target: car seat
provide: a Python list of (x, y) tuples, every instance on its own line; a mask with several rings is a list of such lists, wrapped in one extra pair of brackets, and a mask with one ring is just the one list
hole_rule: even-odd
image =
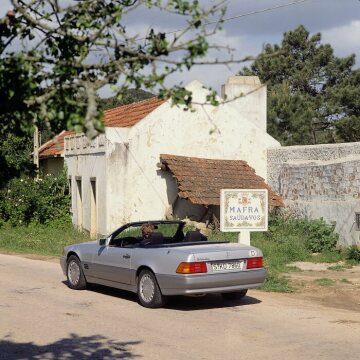
[(199, 231), (188, 231), (186, 234), (185, 239), (182, 241), (187, 242), (192, 242), (207, 241), (207, 240), (206, 236), (202, 235)]

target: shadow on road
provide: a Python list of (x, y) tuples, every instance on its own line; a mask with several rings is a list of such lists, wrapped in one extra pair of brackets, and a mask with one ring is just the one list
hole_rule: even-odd
[[(258, 299), (248, 295), (241, 299), (230, 300), (226, 300), (219, 294), (208, 294), (203, 296), (169, 296), (165, 308), (182, 311), (201, 310), (216, 308), (221, 308), (260, 304), (262, 302)], [(94, 284), (88, 284), (87, 290), (122, 299), (134, 302), (138, 302), (138, 298), (136, 294), (131, 292), (110, 287)], [(63, 281), (63, 284), (67, 285), (67, 281)]]
[(203, 310), (218, 308), (236, 307), (241, 306), (252, 305), (261, 303), (261, 301), (256, 298), (249, 296), (247, 296), (241, 299), (233, 300), (226, 300), (219, 294), (210, 294), (203, 296), (199, 297), (179, 296), (170, 297), (168, 302), (165, 308), (182, 311)]
[(136, 341), (122, 342), (110, 340), (100, 335), (84, 337), (75, 334), (71, 334), (71, 336), (46, 345), (37, 345), (31, 342), (27, 343), (18, 343), (8, 339), (0, 340), (0, 360), (23, 360), (62, 359), (75, 359), (79, 360), (90, 359), (133, 359), (142, 356), (133, 354), (129, 348), (141, 343), (141, 341)]

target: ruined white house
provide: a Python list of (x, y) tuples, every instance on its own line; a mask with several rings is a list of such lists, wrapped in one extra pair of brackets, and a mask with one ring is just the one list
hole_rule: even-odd
[[(65, 161), (69, 179), (71, 183), (73, 223), (79, 227), (87, 230), (94, 234), (107, 234), (125, 222), (152, 219), (160, 219), (167, 216), (190, 217), (199, 220), (204, 216), (204, 205), (208, 207), (210, 202), (197, 203), (196, 199), (205, 198), (197, 193), (200, 186), (207, 192), (215, 191), (216, 186), (240, 186), (252, 188), (267, 185), (258, 177), (267, 178), (267, 149), (280, 147), (279, 143), (266, 132), (266, 87), (261, 85), (257, 77), (232, 77), (223, 87), (223, 93), (227, 99), (218, 106), (204, 105), (208, 92), (199, 81), (194, 81), (186, 87), (193, 92), (194, 111), (186, 111), (181, 107), (171, 106), (171, 100), (163, 101), (155, 98), (105, 111), (105, 133), (90, 142), (84, 135), (71, 135), (65, 137)], [(183, 159), (189, 157), (188, 161), (199, 159), (209, 168), (209, 159), (240, 161), (227, 173), (223, 164), (216, 163), (223, 179), (214, 185), (202, 166), (192, 168), (192, 175), (165, 171), (161, 164), (166, 166), (167, 161)], [(189, 177), (194, 184), (191, 196), (180, 192), (178, 186), (183, 179), (179, 178), (184, 175)], [(233, 176), (245, 160), (249, 177)], [(270, 191), (275, 207), (277, 199), (275, 194)], [(240, 93), (249, 95), (237, 98)]]
[[(360, 143), (283, 147), (266, 132), (266, 87), (261, 85), (257, 77), (236, 77), (229, 79), (223, 87), (222, 97), (226, 100), (217, 107), (204, 104), (208, 92), (197, 80), (187, 86), (193, 93), (194, 111), (185, 111), (180, 107), (171, 107), (171, 101), (163, 101), (155, 98), (105, 111), (105, 133), (90, 142), (84, 135), (77, 135), (72, 132), (62, 132), (55, 141), (48, 142), (40, 148), (40, 163), (46, 172), (58, 173), (65, 161), (71, 186), (73, 224), (93, 234), (107, 234), (122, 224), (131, 221), (162, 218), (173, 216), (181, 218), (188, 217), (197, 221), (203, 221), (219, 205), (219, 188), (268, 188), (270, 206), (286, 206), (288, 210), (309, 218), (323, 218), (335, 227), (340, 236), (340, 245), (360, 244)], [(273, 191), (282, 196), (283, 202)], [(247, 96), (238, 97), (240, 93)]]

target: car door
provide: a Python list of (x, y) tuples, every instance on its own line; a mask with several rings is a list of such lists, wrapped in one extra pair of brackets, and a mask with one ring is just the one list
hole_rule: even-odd
[(93, 263), (93, 274), (96, 273), (97, 278), (124, 284), (130, 284), (131, 263), (133, 251), (132, 246), (136, 244), (137, 242), (138, 229), (127, 229), (122, 232), (111, 237), (107, 245), (99, 246), (98, 252), (94, 254)]
[(126, 248), (116, 247), (107, 245), (100, 247), (98, 252), (94, 256), (93, 262), (95, 277), (105, 280), (126, 284), (130, 284), (130, 277), (131, 257), (132, 249)]

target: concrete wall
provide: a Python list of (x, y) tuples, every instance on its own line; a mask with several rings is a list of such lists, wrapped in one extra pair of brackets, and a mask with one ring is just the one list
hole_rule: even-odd
[[(82, 229), (90, 232), (91, 226), (91, 181), (95, 181), (96, 185), (96, 211), (97, 217), (96, 221), (97, 233), (104, 235), (108, 233), (107, 224), (107, 186), (106, 177), (105, 144), (99, 147), (89, 149), (89, 147), (81, 146), (70, 148), (69, 142), (65, 138), (65, 161), (67, 169), (68, 177), (71, 182), (72, 212), (72, 223), (77, 226), (82, 222)], [(79, 221), (78, 203), (79, 199), (77, 195), (77, 181), (81, 181), (82, 205), (82, 221)], [(78, 135), (72, 139), (78, 139), (77, 143), (82, 143), (85, 138)]]
[(295, 211), (309, 218), (318, 218), (322, 217), (330, 223), (336, 223), (336, 230), (340, 236), (340, 243), (344, 245), (360, 244), (360, 232), (355, 229), (355, 213), (360, 211), (360, 143), (348, 143), (344, 144), (318, 145), (312, 146), (294, 146), (268, 150), (268, 182), (271, 187), (286, 199), (286, 205)]

